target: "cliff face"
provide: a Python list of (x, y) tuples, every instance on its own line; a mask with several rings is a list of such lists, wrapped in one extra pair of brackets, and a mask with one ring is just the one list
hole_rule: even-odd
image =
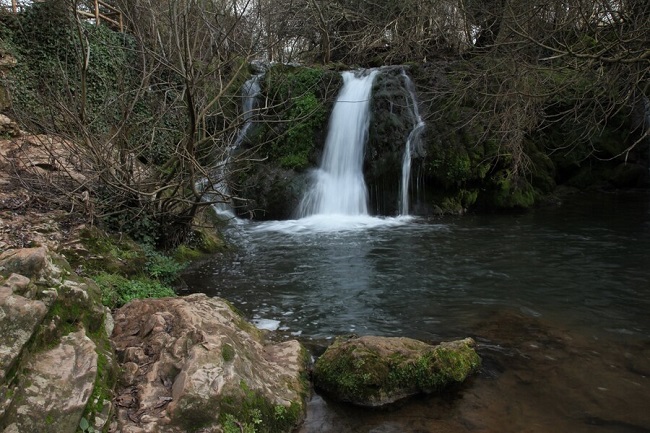
[[(640, 123), (645, 105), (622, 108), (606, 122), (579, 114), (573, 119), (559, 116), (572, 110), (578, 113), (583, 105), (598, 103), (580, 99), (580, 89), (539, 90), (540, 96), (526, 96), (526, 86), (540, 86), (536, 80), (587, 82), (590, 77), (564, 76), (533, 77), (516, 79), (508, 76), (477, 74), (485, 66), (480, 59), (448, 61), (381, 68), (374, 81), (371, 102), (372, 111), (364, 157), (364, 175), (369, 195), (369, 208), (374, 214), (395, 215), (398, 211), (402, 165), (408, 138), (416, 123), (414, 105), (418, 108), (425, 125), (416, 144), (411, 146), (410, 214), (462, 213), (469, 209), (488, 210), (523, 210), (545, 202), (557, 202), (555, 191), (558, 184), (578, 189), (643, 187), (650, 185), (648, 139), (637, 142), (641, 134)], [(262, 89), (261, 99), (272, 102), (271, 109), (263, 110), (245, 149), (256, 149), (261, 160), (243, 164), (231, 179), (242, 199), (241, 214), (263, 219), (284, 219), (292, 217), (309, 180), (309, 169), (318, 167), (327, 130), (327, 119), (339, 87), (330, 87), (327, 92), (309, 91), (323, 86), (325, 75), (332, 84), (336, 73), (302, 67), (275, 68)], [(297, 108), (308, 101), (316, 117), (297, 116)], [(303, 80), (311, 76), (312, 83), (303, 89)], [(407, 80), (413, 80), (413, 90), (408, 89)], [(272, 118), (280, 123), (265, 123)]]

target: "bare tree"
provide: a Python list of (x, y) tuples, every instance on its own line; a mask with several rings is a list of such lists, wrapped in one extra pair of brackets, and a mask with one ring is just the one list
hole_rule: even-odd
[[(76, 146), (75, 153), (86, 162), (88, 178), (75, 191), (85, 191), (90, 198), (95, 219), (152, 237), (163, 247), (175, 246), (190, 234), (193, 220), (199, 211), (214, 202), (230, 199), (213, 187), (225, 173), (215, 168), (222, 162), (239, 124), (239, 88), (248, 75), (248, 62), (259, 43), (249, 31), (248, 2), (171, 0), (162, 3), (143, 0), (122, 5), (129, 35), (114, 35), (112, 39), (93, 38), (92, 32), (103, 31), (80, 21), (74, 13), (77, 6), (72, 0), (59, 0), (59, 15), (66, 30), (66, 42), (71, 46), (56, 50), (66, 56), (55, 60), (60, 75), (58, 81), (39, 81), (36, 85), (48, 90), (39, 94), (41, 114), (35, 115), (17, 104), (18, 117), (28, 122), (32, 128), (63, 137)], [(111, 72), (115, 76), (105, 77), (99, 64), (115, 52), (125, 53), (129, 59), (123, 66), (125, 70)], [(103, 98), (101, 92), (108, 80), (111, 87)]]

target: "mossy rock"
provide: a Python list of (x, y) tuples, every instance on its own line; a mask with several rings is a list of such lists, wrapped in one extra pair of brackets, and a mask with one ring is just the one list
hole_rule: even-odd
[(376, 407), (386, 405), (415, 394), (438, 392), (452, 385), (461, 383), (480, 367), (481, 359), (473, 348), (475, 344), (471, 338), (433, 346), (423, 342), (407, 338), (398, 338), (368, 336), (357, 338), (338, 338), (316, 362), (313, 373), (314, 385), (338, 399), (362, 406)]
[(128, 276), (138, 274), (145, 265), (147, 260), (145, 252), (142, 247), (127, 236), (115, 234), (109, 234), (96, 227), (86, 227), (79, 232), (79, 242), (67, 245), (59, 251), (67, 260), (73, 269), (83, 268), (84, 271), (91, 274), (103, 271)]

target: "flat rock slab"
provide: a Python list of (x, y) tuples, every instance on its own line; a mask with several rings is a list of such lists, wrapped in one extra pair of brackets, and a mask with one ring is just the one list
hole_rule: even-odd
[(314, 384), (335, 398), (361, 406), (377, 407), (386, 405), (409, 396), (421, 393), (432, 393), (462, 382), (480, 367), (481, 359), (474, 349), (475, 343), (471, 338), (445, 343), (435, 346), (416, 340), (408, 338), (366, 336), (358, 338), (338, 338), (315, 363), (313, 374)]

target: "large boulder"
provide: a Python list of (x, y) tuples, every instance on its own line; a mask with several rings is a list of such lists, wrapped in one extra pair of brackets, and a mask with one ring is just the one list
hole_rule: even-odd
[(105, 406), (110, 413), (110, 393), (113, 364), (108, 334), (102, 329), (109, 314), (101, 304), (97, 286), (91, 281), (73, 274), (65, 260), (43, 247), (7, 250), (0, 255), (0, 365), (0, 432), (50, 432), (73, 433), (78, 430), (80, 420), (91, 421), (98, 431), (106, 425), (109, 416), (102, 413)]
[(12, 274), (0, 288), (0, 334), (2, 338), (0, 342), (0, 386), (4, 383), (6, 376), (15, 366), (25, 346), (45, 317), (48, 310), (43, 301), (30, 299), (15, 293), (27, 287), (30, 279), (17, 274)]
[(53, 431), (64, 432), (76, 432), (92, 393), (97, 373), (97, 355), (95, 343), (85, 335), (84, 329), (64, 336), (58, 346), (32, 357), (26, 365), (25, 374), (21, 379), (21, 385), (12, 396), (13, 403), (8, 409), (4, 419), (6, 426), (4, 433), (41, 432)]
[(337, 399), (362, 406), (377, 407), (392, 403), (403, 398), (420, 393), (432, 393), (462, 382), (480, 367), (481, 359), (473, 348), (475, 344), (471, 338), (450, 342), (445, 342), (435, 346), (414, 339), (389, 337), (366, 336), (358, 338), (349, 338), (339, 337), (316, 362), (313, 373), (314, 384)]
[(153, 299), (132, 301), (116, 312), (113, 339), (124, 372), (117, 398), (119, 431), (124, 433), (149, 432), (189, 432), (201, 430), (252, 428), (259, 432), (264, 431), (274, 432), (291, 431), (303, 419), (308, 388), (306, 377), (306, 352), (296, 340), (267, 345), (260, 331), (242, 319), (226, 301), (200, 294), (178, 298)]

